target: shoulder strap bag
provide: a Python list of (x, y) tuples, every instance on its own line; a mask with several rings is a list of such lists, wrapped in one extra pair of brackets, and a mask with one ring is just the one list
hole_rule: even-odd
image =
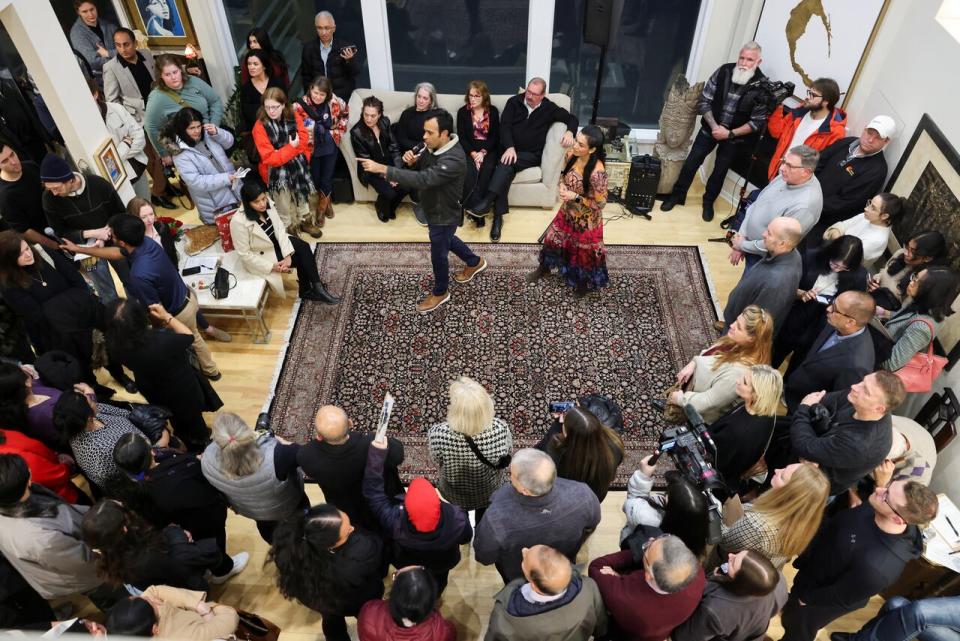
[(461, 434), (467, 443), (473, 453), (480, 462), (488, 467), (500, 470), (507, 468), (510, 464), (512, 459), (511, 455), (507, 454), (500, 457), (496, 464), (490, 462), (483, 454), (472, 437), (462, 434)]
[(900, 369), (894, 373), (902, 380), (906, 392), (930, 392), (936, 379), (947, 364), (947, 358), (933, 354), (933, 338), (935, 334), (933, 326), (929, 321), (923, 318), (911, 320), (907, 327), (918, 322), (925, 323), (930, 330), (931, 339), (926, 352), (918, 352)]

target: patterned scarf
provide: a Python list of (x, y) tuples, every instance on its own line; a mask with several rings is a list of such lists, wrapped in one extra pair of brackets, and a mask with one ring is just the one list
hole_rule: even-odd
[[(287, 190), (291, 193), (292, 199), (297, 205), (307, 202), (308, 196), (315, 191), (305, 157), (301, 152), (291, 160), (281, 166), (269, 168), (268, 179), (268, 189), (272, 192)], [(296, 133), (296, 121), (284, 121), (280, 122), (269, 120), (265, 125), (265, 130), (274, 149), (280, 149), (290, 141), (291, 133)]]

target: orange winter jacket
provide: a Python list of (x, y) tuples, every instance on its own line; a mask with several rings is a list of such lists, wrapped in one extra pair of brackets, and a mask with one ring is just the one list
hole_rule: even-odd
[[(772, 157), (768, 170), (768, 179), (772, 180), (777, 174), (780, 162), (786, 153), (801, 120), (809, 110), (803, 108), (791, 109), (782, 105), (768, 118), (768, 130), (770, 135), (778, 139), (777, 147)], [(806, 138), (804, 144), (820, 151), (845, 136), (845, 127), (847, 120), (847, 114), (841, 109), (835, 107), (817, 130)]]
[(307, 152), (309, 145), (308, 132), (304, 124), (302, 112), (293, 111), (295, 119), (298, 139), (298, 147), (294, 147), (288, 143), (277, 149), (273, 146), (263, 123), (258, 119), (252, 130), (252, 137), (261, 159), (259, 167), (259, 172), (264, 184), (269, 185), (269, 169), (273, 167), (279, 167), (294, 159), (298, 155), (303, 154), (309, 164), (309, 156)]

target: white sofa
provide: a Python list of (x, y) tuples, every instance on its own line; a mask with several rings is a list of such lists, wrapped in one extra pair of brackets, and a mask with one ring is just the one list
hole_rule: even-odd
[[(543, 153), (541, 166), (529, 168), (517, 174), (508, 193), (509, 204), (513, 206), (537, 206), (548, 209), (554, 207), (556, 203), (559, 178), (562, 170), (564, 151), (560, 142), (567, 127), (562, 123), (555, 123), (548, 131), (546, 145)], [(392, 123), (398, 122), (401, 112), (413, 103), (412, 91), (376, 91), (369, 89), (356, 89), (349, 100), (349, 128), (361, 119), (362, 101), (370, 95), (375, 95), (384, 103), (384, 113)], [(359, 201), (376, 201), (376, 191), (362, 185), (358, 179), (356, 158), (348, 132), (341, 140), (340, 147), (351, 175), (355, 199)], [(456, 113), (463, 104), (463, 94), (438, 94), (438, 105), (451, 113), (456, 125)], [(571, 98), (562, 94), (552, 94), (548, 97), (558, 105), (569, 110)], [(491, 95), (491, 103), (501, 111), (510, 95)]]

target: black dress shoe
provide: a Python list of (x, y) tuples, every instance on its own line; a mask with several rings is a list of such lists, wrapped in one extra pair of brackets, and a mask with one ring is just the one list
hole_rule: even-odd
[(375, 209), (377, 216), (380, 221), (385, 223), (389, 221), (390, 217), (390, 203), (388, 199), (382, 196), (378, 196), (375, 203)]
[(300, 299), (314, 301), (330, 305), (334, 305), (339, 303), (340, 299), (329, 293), (323, 283), (318, 282), (313, 284), (311, 287), (300, 292)]
[(176, 205), (170, 200), (164, 196), (151, 196), (151, 202), (154, 206), (158, 206), (167, 209), (177, 209)]
[(713, 221), (714, 216), (714, 208), (712, 202), (704, 202), (702, 205), (702, 219), (707, 222)]
[(468, 210), (470, 214), (476, 217), (480, 217), (485, 216), (489, 213), (493, 206), (495, 198), (493, 194), (489, 193), (481, 199), (475, 206)]
[(174, 197), (180, 197), (184, 195), (183, 190), (168, 182), (167, 186), (165, 191), (167, 195)]
[(503, 223), (503, 215), (495, 215), (492, 223), (490, 237), (492, 242), (499, 242), (501, 235)]
[(671, 194), (665, 198), (661, 204), (660, 209), (661, 211), (666, 212), (671, 211), (677, 204), (681, 205), (685, 204), (685, 197), (679, 197), (675, 195)]
[(425, 211), (420, 203), (413, 203), (413, 212), (415, 216), (417, 223), (424, 227), (428, 226), (428, 220)]

